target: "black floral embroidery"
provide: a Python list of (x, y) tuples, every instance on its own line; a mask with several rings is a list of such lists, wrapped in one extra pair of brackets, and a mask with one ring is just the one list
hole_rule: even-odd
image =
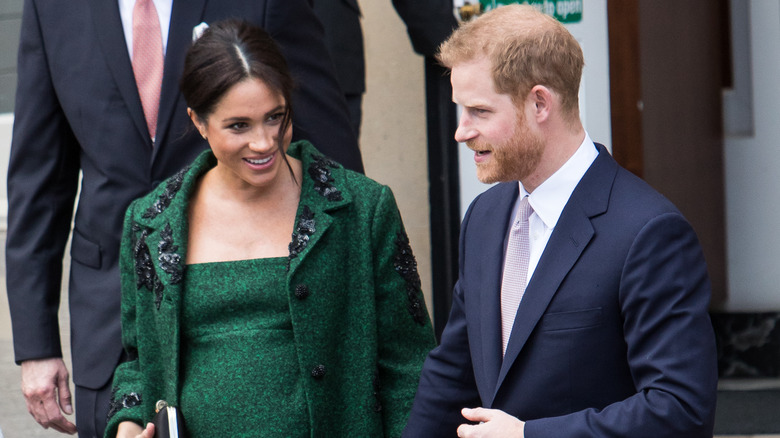
[(109, 405), (109, 411), (107, 415), (107, 419), (111, 419), (114, 415), (122, 409), (138, 406), (142, 403), (142, 398), (140, 394), (134, 392), (122, 395), (118, 400), (116, 396), (119, 388), (113, 387), (112, 392), (111, 401)]
[(331, 184), (334, 180), (331, 174), (331, 168), (337, 168), (340, 166), (333, 161), (323, 156), (315, 156), (313, 161), (309, 167), (308, 172), (314, 181), (314, 189), (321, 195), (330, 201), (338, 201), (342, 200), (342, 193)]
[(173, 244), (172, 230), (170, 224), (166, 224), (166, 225), (160, 234), (162, 238), (158, 244), (158, 259), (161, 269), (170, 275), (170, 284), (178, 284), (182, 279), (181, 256), (175, 251), (178, 251), (178, 245)]
[(394, 260), (395, 269), (402, 277), (406, 283), (406, 289), (408, 300), (408, 310), (415, 322), (423, 326), (426, 320), (426, 314), (420, 295), (421, 287), (421, 283), (417, 269), (417, 264), (407, 236), (401, 231), (397, 232), (395, 243), (397, 251)]
[(136, 284), (137, 288), (145, 287), (155, 294), (155, 305), (159, 311), (164, 287), (160, 281), (155, 271), (150, 252), (146, 241), (149, 231), (148, 229), (143, 229), (134, 223), (133, 230), (137, 237), (133, 245), (133, 254), (135, 262)]
[(148, 219), (153, 219), (163, 212), (169, 205), (182, 186), (184, 175), (188, 172), (190, 167), (187, 166), (168, 179), (166, 187), (163, 192), (150, 208), (148, 208), (142, 215), (143, 218)]
[(288, 269), (289, 271), (289, 262), (300, 254), (307, 246), (311, 235), (312, 235), (316, 232), (314, 214), (308, 206), (304, 205), (301, 214), (299, 218), (297, 227), (292, 236), (292, 240), (289, 246)]
[(378, 369), (375, 369), (373, 378), (372, 382), (373, 388), (373, 394), (375, 399), (374, 404), (373, 410), (377, 413), (381, 412), (382, 408), (381, 399), (380, 400), (381, 382), (379, 377), (379, 373)]

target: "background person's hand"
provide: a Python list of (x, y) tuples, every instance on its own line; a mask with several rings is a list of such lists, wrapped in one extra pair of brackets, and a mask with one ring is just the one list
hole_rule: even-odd
[(515, 438), (524, 438), (524, 422), (500, 410), (493, 409), (477, 408), (473, 409), (465, 408), (460, 412), (468, 421), (480, 423), (475, 425), (465, 424), (460, 425), (457, 430), (458, 437), (463, 438), (474, 438), (487, 437), (494, 438), (498, 437)]
[(23, 361), (21, 365), (21, 382), (22, 392), (26, 401), (28, 411), (41, 426), (47, 429), (52, 428), (62, 433), (73, 434), (77, 432), (76, 426), (64, 416), (73, 414), (72, 399), (69, 387), (69, 374), (64, 362), (61, 358), (49, 358), (45, 359)]

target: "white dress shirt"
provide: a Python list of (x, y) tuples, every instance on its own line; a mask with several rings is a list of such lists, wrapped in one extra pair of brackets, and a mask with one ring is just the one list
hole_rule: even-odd
[(525, 190), (521, 182), (518, 182), (520, 192), (514, 207), (513, 219), (510, 223), (510, 228), (518, 212), (519, 204), (523, 197), (529, 196), (529, 202), (534, 212), (529, 218), (529, 232), (530, 254), (527, 281), (531, 279), (534, 271), (565, 206), (577, 185), (598, 155), (598, 151), (587, 132), (583, 142), (569, 160), (530, 194)]

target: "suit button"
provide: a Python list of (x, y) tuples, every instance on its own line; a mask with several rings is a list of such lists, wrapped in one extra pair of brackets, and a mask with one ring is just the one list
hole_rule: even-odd
[(311, 372), (312, 377), (316, 379), (321, 379), (325, 376), (326, 370), (324, 365), (321, 364), (314, 367)]
[(308, 287), (304, 284), (300, 284), (298, 285), (297, 285), (294, 292), (295, 296), (298, 300), (303, 300), (307, 298), (310, 294), (310, 291)]

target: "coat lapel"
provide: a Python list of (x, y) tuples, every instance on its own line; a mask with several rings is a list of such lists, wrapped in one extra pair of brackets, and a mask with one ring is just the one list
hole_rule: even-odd
[(132, 119), (141, 137), (148, 140), (148, 147), (152, 147), (133, 73), (131, 61), (127, 49), (127, 44), (125, 39), (117, 1), (89, 0), (89, 4), (92, 11), (93, 22), (104, 57)]
[(497, 392), (526, 343), (563, 281), (593, 237), (595, 232), (591, 223), (591, 218), (607, 211), (610, 192), (617, 170), (617, 165), (602, 145), (598, 145), (599, 155), (576, 187), (565, 207), (536, 268), (520, 304), (507, 348), (499, 374), (496, 388)]
[(292, 274), (302, 264), (313, 247), (319, 242), (333, 222), (331, 212), (349, 205), (352, 201), (351, 195), (344, 191), (340, 190), (339, 184), (344, 178), (345, 169), (321, 155), (307, 142), (296, 142), (291, 147), (288, 154), (301, 160), (303, 167), (301, 198), (296, 218), (295, 228), (293, 232), (293, 239), (290, 245), (289, 264), (289, 270)]
[[(155, 278), (152, 283), (159, 281), (162, 295), (159, 304), (154, 311), (158, 312), (157, 323), (158, 338), (167, 340), (160, 358), (166, 362), (163, 369), (168, 377), (163, 380), (167, 386), (165, 394), (177, 394), (180, 347), (181, 308), (183, 287), (183, 280), (188, 242), (188, 204), (200, 175), (215, 165), (217, 161), (209, 151), (201, 154), (192, 165), (183, 169), (168, 179), (165, 184), (157, 188), (149, 197), (145, 198), (146, 204), (142, 205), (133, 218), (140, 229), (146, 232), (146, 243), (150, 256)], [(179, 400), (167, 400), (175, 404)]]
[[(170, 133), (168, 133), (178, 100), (182, 98), (179, 92), (179, 79), (182, 73), (185, 55), (192, 42), (192, 29), (202, 21), (206, 0), (174, 0), (173, 3), (165, 61), (158, 119), (156, 146), (160, 144)], [(155, 147), (154, 156), (158, 153), (159, 148)], [(175, 135), (179, 133), (171, 133)]]

